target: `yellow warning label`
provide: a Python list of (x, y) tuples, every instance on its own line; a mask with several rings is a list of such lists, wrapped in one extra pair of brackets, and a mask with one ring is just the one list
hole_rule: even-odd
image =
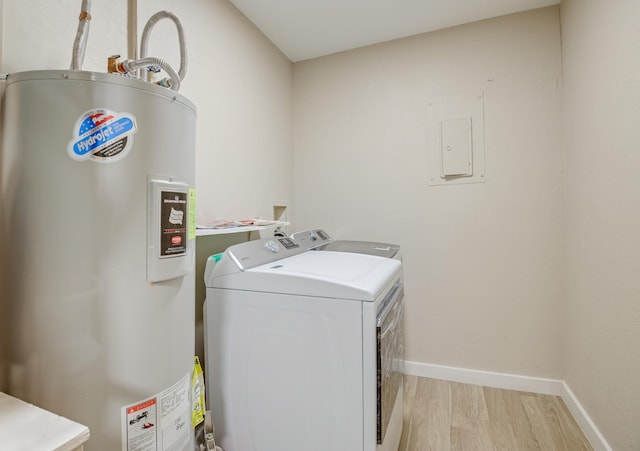
[(205, 391), (204, 386), (203, 371), (197, 356), (195, 356), (194, 359), (194, 369), (193, 369), (191, 385), (192, 391), (192, 428), (195, 428), (199, 424), (204, 421), (205, 411)]
[(190, 188), (189, 190), (188, 209), (189, 213), (188, 234), (188, 240), (196, 239), (196, 191), (194, 188)]

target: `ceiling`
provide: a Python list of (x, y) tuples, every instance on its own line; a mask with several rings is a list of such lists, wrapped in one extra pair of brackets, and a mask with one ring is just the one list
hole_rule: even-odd
[(561, 0), (229, 0), (293, 62), (304, 60), (377, 43), (498, 16), (559, 4)]

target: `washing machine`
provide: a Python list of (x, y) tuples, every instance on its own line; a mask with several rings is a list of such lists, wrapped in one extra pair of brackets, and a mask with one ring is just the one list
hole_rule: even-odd
[(396, 397), (402, 382), (401, 366), (402, 348), (403, 281), (400, 260), (365, 254), (309, 250), (290, 237), (281, 237), (246, 242), (228, 248), (223, 254), (209, 257), (205, 271), (207, 294), (204, 309), (205, 326), (206, 392), (216, 431), (216, 442), (227, 451), (357, 451), (396, 450), (400, 437), (390, 425), (402, 420), (402, 408)]
[(310, 250), (319, 250), (358, 253), (381, 256), (382, 257), (401, 259), (400, 246), (395, 244), (365, 241), (341, 240), (334, 240), (327, 232), (322, 229), (313, 229), (294, 233), (290, 237), (302, 246)]

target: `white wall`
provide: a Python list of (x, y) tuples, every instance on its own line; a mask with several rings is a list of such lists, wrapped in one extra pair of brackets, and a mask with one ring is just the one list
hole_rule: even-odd
[[(561, 379), (562, 156), (560, 146), (561, 64), (559, 10), (554, 7), (475, 23), (295, 64), (294, 69), (294, 121), (296, 229), (322, 226), (336, 238), (396, 242), (402, 246), (406, 273), (407, 359), (417, 362)], [(427, 98), (484, 90), (487, 183), (446, 186), (427, 186), (426, 170), (427, 135), (426, 128)]]
[(633, 1), (563, 0), (561, 11), (563, 46), (564, 102), (564, 139), (566, 150), (566, 284), (567, 319), (564, 344), (565, 379), (614, 450), (640, 450), (640, 253), (640, 189), (638, 183), (640, 160), (640, 32), (637, 19), (640, 15), (640, 3)]
[[(198, 109), (196, 148), (197, 222), (203, 223), (217, 219), (255, 217), (272, 218), (272, 201), (288, 202), (291, 210), (293, 197), (292, 152), (292, 64), (234, 7), (226, 0), (138, 0), (138, 37), (149, 17), (157, 11), (168, 10), (180, 17), (185, 29), (189, 57), (188, 71), (180, 92), (194, 102)], [(81, 1), (43, 0), (25, 2), (10, 0), (0, 2), (2, 15), (0, 72), (7, 73), (29, 70), (69, 68)], [(127, 0), (92, 2), (92, 21), (84, 69), (106, 72), (106, 57), (115, 54), (127, 56)], [(169, 20), (163, 20), (156, 25), (150, 37), (149, 55), (166, 59), (177, 70), (179, 66), (178, 42), (175, 28)], [(2, 366), (7, 347), (6, 338), (0, 335), (0, 390), (4, 388), (5, 372)], [(0, 333), (6, 330), (1, 324), (6, 318), (5, 296), (0, 301)], [(2, 260), (4, 252), (0, 252), (0, 270), (10, 263)], [(2, 232), (4, 220), (0, 217), (0, 237), (6, 238)]]

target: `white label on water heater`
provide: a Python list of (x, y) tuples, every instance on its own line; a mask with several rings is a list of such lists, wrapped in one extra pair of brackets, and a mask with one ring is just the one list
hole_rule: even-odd
[(133, 136), (137, 131), (137, 127), (135, 117), (128, 113), (118, 113), (108, 109), (99, 108), (87, 111), (80, 116), (73, 127), (73, 136), (67, 147), (68, 154), (72, 159), (80, 161), (90, 159), (95, 162), (108, 163), (119, 161), (128, 154), (133, 144)]
[(149, 176), (148, 187), (147, 244), (147, 278), (149, 282), (160, 282), (184, 276), (193, 269), (194, 247), (194, 239), (190, 235), (190, 188), (188, 184), (172, 177), (158, 176)]
[(122, 408), (121, 414), (122, 422), (122, 451), (161, 451), (182, 450), (187, 446), (190, 440), (191, 428), (191, 409), (190, 386), (191, 374), (187, 373), (177, 383), (163, 391), (148, 398)]

